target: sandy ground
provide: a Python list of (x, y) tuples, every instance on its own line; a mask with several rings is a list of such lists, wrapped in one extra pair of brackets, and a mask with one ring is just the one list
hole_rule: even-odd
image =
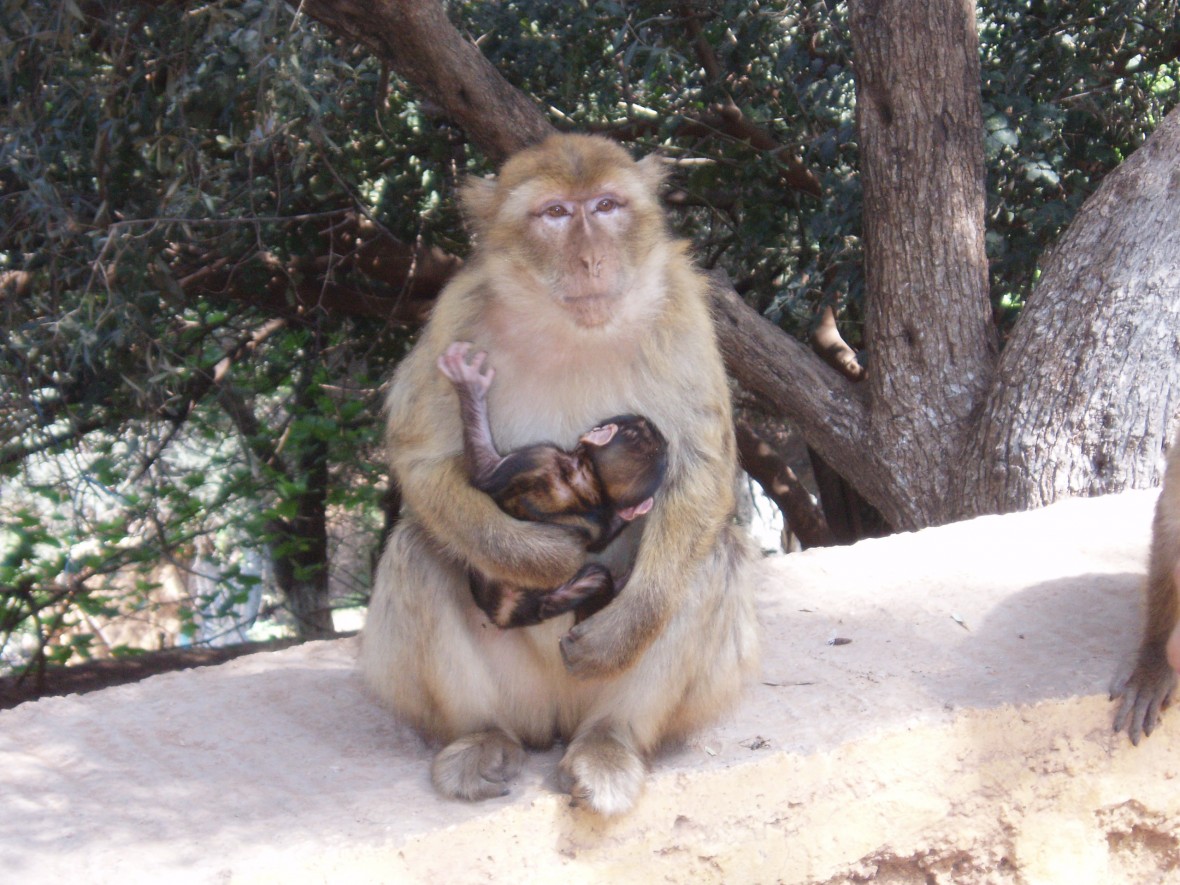
[(880, 882), (1113, 883), (1180, 880), (1180, 712), (1137, 748), (1111, 731), (1110, 678), (1133, 656), (1139, 633), (1139, 597), (1155, 494), (1134, 492), (829, 549), (767, 559), (758, 578), (766, 648), (763, 673), (732, 717), (657, 761), (637, 809), (609, 823), (569, 806), (554, 784), (558, 750), (532, 755), (510, 796), (475, 805), (439, 800), (428, 785), (428, 748), (367, 698), (354, 671), (355, 640), (312, 644), (79, 696), (46, 699), (0, 713), (0, 881), (25, 882), (642, 882)]

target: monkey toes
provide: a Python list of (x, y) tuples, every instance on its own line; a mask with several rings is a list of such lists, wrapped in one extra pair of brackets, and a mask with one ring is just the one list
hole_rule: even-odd
[(1120, 703), (1114, 718), (1113, 728), (1115, 732), (1126, 730), (1132, 743), (1137, 746), (1143, 736), (1149, 736), (1158, 723), (1161, 712), (1169, 706), (1177, 683), (1177, 673), (1163, 661), (1154, 666), (1139, 665), (1130, 676), (1116, 685), (1111, 692), (1111, 700), (1119, 699)]
[(496, 729), (467, 735), (451, 743), (435, 756), (431, 768), (432, 780), (439, 793), (448, 797), (469, 800), (476, 800), (505, 795), (510, 791), (506, 783), (520, 772), (525, 758), (524, 750), (519, 743), (502, 731)]
[(574, 739), (559, 766), (559, 786), (571, 795), (571, 804), (608, 816), (625, 813), (633, 807), (643, 786), (646, 768), (638, 754), (608, 731), (595, 730)]
[(614, 584), (611, 574), (605, 566), (597, 563), (587, 563), (571, 580), (556, 588), (544, 593), (539, 606), (539, 616), (542, 621), (576, 609), (591, 600), (600, 599), (598, 608), (607, 603), (613, 594)]

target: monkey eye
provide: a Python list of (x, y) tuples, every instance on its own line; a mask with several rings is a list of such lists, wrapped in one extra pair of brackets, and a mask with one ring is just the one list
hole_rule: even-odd
[(570, 214), (569, 210), (561, 203), (554, 203), (546, 206), (541, 210), (541, 214), (553, 218), (560, 218)]
[(614, 198), (608, 197), (602, 197), (595, 203), (594, 211), (598, 213), (608, 213), (619, 207), (619, 203)]

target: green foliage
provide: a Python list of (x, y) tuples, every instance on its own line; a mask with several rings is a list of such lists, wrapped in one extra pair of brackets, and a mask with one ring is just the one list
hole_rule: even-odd
[[(0, 280), (20, 296), (0, 299), (0, 415), (0, 539), (6, 563), (0, 579), (5, 606), (0, 642), (19, 661), (18, 639), (54, 659), (87, 653), (88, 618), (152, 605), (161, 562), (190, 562), (202, 537), (221, 547), (226, 581), (237, 579), (231, 557), (250, 547), (290, 552), (299, 538), (284, 536), (284, 517), (298, 509), (305, 449), (318, 444), (330, 465), (330, 507), (361, 514), (359, 523), (375, 536), (380, 475), (376, 447), (378, 382), (404, 347), (404, 334), (377, 322), (330, 316), (322, 311), (284, 311), (280, 327), (267, 326), (274, 313), (242, 296), (274, 286), (276, 271), (325, 252), (328, 228), (350, 211), (395, 218), (415, 236), (421, 207), (443, 201), (388, 158), (382, 119), (410, 114), (398, 93), (383, 90), (379, 67), (356, 52), (342, 52), (306, 21), (296, 28), (283, 6), (255, 1), (196, 6), (179, 16), (174, 8), (9, 3), (0, 40), (10, 48), (0, 65), (0, 200)], [(439, 140), (426, 130), (420, 138), (399, 138), (400, 150), (437, 159)], [(220, 272), (206, 289), (185, 289), (187, 277)], [(298, 397), (296, 380), (311, 360), (309, 396)], [(204, 600), (190, 599), (181, 619), (191, 622)], [(136, 590), (127, 590), (130, 574), (141, 576)]]
[(1137, 148), (1180, 96), (1180, 48), (1176, 36), (1180, 24), (1175, 3), (1154, 1), (1132, 3), (1087, 2), (1065, 6), (1040, 2), (991, 2), (982, 6), (980, 23), (986, 158), (988, 166), (988, 251), (992, 264), (993, 295), (997, 307), (1011, 319), (1032, 288), (1039, 256), (1059, 235), (1106, 174)]
[[(277, 2), (226, 0), (197, 4), (8, 2), (0, 25), (0, 645), (12, 661), (86, 655), (95, 645), (94, 621), (159, 608), (160, 563), (193, 561), (199, 549), (219, 560), (232, 594), (186, 600), (178, 619), (195, 636), (201, 607), (242, 600), (257, 579), (241, 562), (251, 549), (288, 559), (293, 580), (312, 580), (330, 564), (317, 549), (315, 519), (330, 516), (336, 544), (372, 545), (380, 528), (379, 384), (407, 348), (406, 329), (320, 308), (332, 286), (387, 297), (395, 293), (348, 258), (339, 237), (360, 219), (395, 238), (464, 252), (453, 192), (460, 175), (489, 169), (465, 138), (370, 58)], [(705, 265), (725, 267), (749, 301), (793, 334), (805, 334), (825, 304), (839, 304), (845, 337), (858, 341), (863, 287), (853, 69), (845, 5), (826, 2), (463, 2), (451, 0), (450, 13), (512, 83), (538, 99), (559, 126), (607, 133), (670, 158), (672, 220)], [(1176, 4), (1168, 2), (1049, 4), (1027, 0), (991, 0), (979, 11), (992, 289), (997, 316), (1013, 318), (1034, 282), (1038, 260), (1107, 171), (1136, 148), (1177, 98)]]

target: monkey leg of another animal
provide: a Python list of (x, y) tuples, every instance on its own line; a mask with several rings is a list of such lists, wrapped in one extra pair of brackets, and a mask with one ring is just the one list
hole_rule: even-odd
[[(1177, 674), (1168, 661), (1168, 653), (1163, 642), (1152, 640), (1145, 643), (1140, 650), (1136, 666), (1129, 676), (1119, 682), (1111, 691), (1111, 699), (1120, 701), (1114, 717), (1113, 728), (1115, 732), (1126, 730), (1133, 744), (1137, 746), (1143, 736), (1149, 736), (1154, 730), (1160, 719), (1160, 714), (1171, 704), (1177, 684)], [(1169, 639), (1167, 647), (1173, 643)]]
[[(1147, 621), (1136, 664), (1130, 675), (1115, 684), (1111, 691), (1111, 698), (1120, 700), (1113, 722), (1114, 732), (1126, 730), (1133, 744), (1137, 745), (1143, 736), (1149, 736), (1158, 724), (1162, 713), (1174, 699), (1177, 683), (1177, 666), (1180, 662), (1180, 623), (1176, 623), (1176, 595), (1180, 586), (1180, 564), (1168, 569), (1167, 563), (1174, 559), (1174, 551), (1161, 542), (1158, 516), (1147, 585), (1148, 606)], [(1163, 540), (1174, 545), (1170, 536)]]
[(1180, 673), (1180, 623), (1172, 631), (1166, 644), (1166, 658), (1173, 671)]

